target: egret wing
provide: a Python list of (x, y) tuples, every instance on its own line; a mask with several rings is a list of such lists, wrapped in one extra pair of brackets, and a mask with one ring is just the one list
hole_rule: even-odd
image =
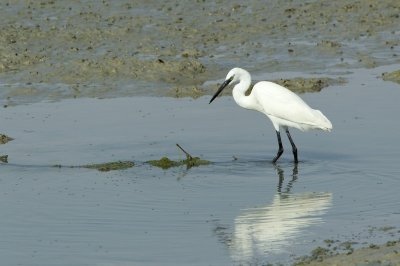
[(304, 102), (301, 98), (291, 91), (275, 83), (263, 81), (256, 84), (253, 89), (254, 96), (257, 101), (262, 108), (265, 114), (272, 116), (295, 123), (313, 125), (315, 125), (315, 110), (314, 110)]

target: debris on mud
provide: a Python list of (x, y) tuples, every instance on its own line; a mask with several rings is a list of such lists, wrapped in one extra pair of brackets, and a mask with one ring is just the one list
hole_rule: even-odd
[(196, 167), (202, 165), (207, 165), (211, 163), (210, 161), (205, 160), (201, 159), (198, 157), (193, 157), (187, 152), (178, 144), (176, 144), (179, 149), (186, 154), (186, 159), (184, 160), (175, 161), (171, 160), (167, 157), (163, 157), (159, 160), (151, 160), (146, 162), (150, 164), (150, 165), (164, 169), (168, 169), (172, 167), (176, 167), (186, 165), (187, 169), (191, 168), (192, 167)]
[(186, 157), (186, 160), (184, 160), (180, 161), (188, 167), (186, 168), (190, 168), (196, 166), (196, 167), (202, 165), (207, 165), (211, 163), (210, 161), (205, 160), (201, 159), (198, 157), (193, 157), (187, 152), (178, 144), (175, 145), (181, 150), (181, 151), (185, 153)]

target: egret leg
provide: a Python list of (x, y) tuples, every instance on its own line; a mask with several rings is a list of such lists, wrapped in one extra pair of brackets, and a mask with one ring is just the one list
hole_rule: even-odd
[(272, 162), (275, 163), (276, 163), (276, 162), (282, 154), (284, 150), (283, 147), (281, 139), (280, 132), (278, 131), (276, 131), (277, 136), (278, 140), (279, 148), (277, 154), (274, 158)]
[(294, 143), (290, 134), (289, 130), (286, 127), (286, 133), (291, 144), (294, 157), (294, 162), (297, 163), (298, 163), (297, 148)]

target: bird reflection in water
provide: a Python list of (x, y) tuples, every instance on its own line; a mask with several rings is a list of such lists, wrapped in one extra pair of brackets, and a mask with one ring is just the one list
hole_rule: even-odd
[(284, 187), (284, 171), (279, 166), (275, 165), (279, 180), (276, 193), (271, 204), (243, 210), (241, 214), (234, 220), (234, 230), (228, 245), (231, 251), (233, 261), (249, 261), (270, 254), (286, 253), (298, 237), (302, 235), (307, 227), (318, 224), (323, 222), (322, 216), (331, 205), (332, 197), (332, 193), (319, 192), (317, 193), (313, 192), (297, 193), (293, 194), (290, 192), (297, 179), (298, 173), (297, 163), (295, 164), (293, 170), (290, 181)]

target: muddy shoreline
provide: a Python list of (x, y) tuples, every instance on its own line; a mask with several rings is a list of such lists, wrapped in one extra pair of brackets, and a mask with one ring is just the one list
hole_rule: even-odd
[(303, 266), (310, 265), (308, 266), (327, 265), (347, 265), (351, 266), (362, 265), (400, 265), (400, 242), (395, 240), (393, 241), (389, 241), (385, 244), (381, 245), (377, 245), (371, 244), (367, 247), (365, 247), (358, 249), (352, 250), (348, 252), (334, 255), (331, 254), (329, 249), (323, 248), (318, 248), (314, 250), (310, 256), (306, 256), (300, 261), (294, 264), (296, 266)]
[(284, 71), (300, 71), (306, 73), (315, 73), (317, 80), (336, 69), (368, 68), (399, 62), (399, 24), (400, 4), (396, 0), (351, 2), (345, 1), (322, 1), (307, 3), (300, 1), (270, 1), (268, 5), (260, 3), (235, 4), (225, 0), (219, 3), (171, 1), (167, 3), (152, 1), (131, 3), (127, 1), (86, 1), (82, 3), (55, 1), (41, 1), (23, 2), (12, 0), (0, 3), (0, 12), (3, 22), (0, 28), (0, 96), (6, 104), (13, 104), (79, 97), (155, 96), (192, 97), (210, 93), (231, 67), (240, 66), (248, 69), (251, 73), (262, 74)]

